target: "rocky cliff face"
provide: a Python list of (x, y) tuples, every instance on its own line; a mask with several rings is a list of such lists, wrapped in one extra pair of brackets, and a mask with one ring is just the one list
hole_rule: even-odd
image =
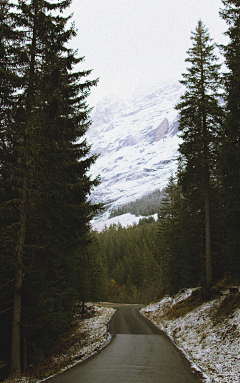
[(87, 140), (92, 146), (92, 152), (101, 154), (96, 163), (92, 167), (90, 172), (94, 178), (100, 173), (101, 183), (95, 190), (91, 197), (96, 201), (102, 201), (111, 208), (122, 205), (156, 189), (161, 189), (166, 185), (171, 172), (175, 172), (177, 164), (176, 160), (178, 155), (177, 151), (180, 140), (177, 135), (178, 127), (178, 114), (174, 108), (184, 90), (180, 84), (173, 84), (153, 91), (146, 94), (142, 94), (126, 100), (113, 96), (104, 99), (97, 104), (92, 116), (93, 123), (87, 134)]
[(162, 122), (156, 130), (155, 133), (155, 141), (159, 141), (164, 135), (165, 134), (166, 134), (169, 128), (169, 123), (167, 118), (164, 118), (163, 122)]

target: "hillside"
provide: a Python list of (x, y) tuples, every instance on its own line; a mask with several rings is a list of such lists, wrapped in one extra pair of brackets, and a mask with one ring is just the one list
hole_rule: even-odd
[(185, 354), (192, 364), (193, 368), (200, 370), (204, 373), (205, 381), (209, 383), (239, 383), (240, 379), (240, 357), (239, 353), (240, 347), (240, 295), (239, 291), (231, 294), (229, 289), (223, 292), (218, 297), (204, 302), (198, 296), (196, 289), (185, 289), (173, 297), (167, 296), (163, 298), (159, 303), (152, 304), (141, 310), (141, 313), (149, 319), (158, 327), (167, 333), (174, 342)]
[(111, 218), (122, 215), (123, 214), (130, 213), (135, 215), (136, 216), (147, 216), (151, 215), (156, 214), (158, 213), (160, 208), (162, 199), (164, 196), (164, 189), (161, 191), (158, 189), (150, 193), (148, 193), (135, 201), (130, 202), (116, 209), (113, 209), (110, 213), (110, 214), (109, 218)]
[(106, 209), (104, 213), (94, 219), (92, 223), (93, 230), (102, 231), (106, 225), (108, 227), (111, 225), (116, 224), (116, 225), (120, 224), (124, 227), (130, 226), (139, 223), (139, 220), (145, 217), (154, 217), (156, 222), (158, 217), (158, 213), (161, 206), (161, 202), (164, 195), (164, 189), (161, 191), (158, 189), (150, 193), (145, 194), (140, 198), (134, 201), (132, 201), (117, 208), (112, 210)]
[(180, 83), (166, 85), (161, 88), (156, 88), (125, 100), (113, 95), (105, 98), (97, 104), (92, 113), (92, 124), (86, 135), (87, 140), (92, 146), (92, 153), (100, 154), (100, 156), (90, 171), (93, 177), (101, 175), (101, 184), (94, 189), (91, 197), (94, 202), (103, 202), (108, 210), (112, 210), (137, 199), (146, 194), (165, 187), (172, 172), (175, 172), (177, 165), (178, 147), (180, 140), (177, 135), (178, 129), (178, 113), (174, 108), (183, 92), (183, 88)]

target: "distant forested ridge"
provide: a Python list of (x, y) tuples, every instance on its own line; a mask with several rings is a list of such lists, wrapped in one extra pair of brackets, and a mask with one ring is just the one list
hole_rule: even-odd
[(116, 209), (111, 210), (109, 218), (115, 217), (123, 214), (130, 213), (135, 215), (136, 216), (147, 216), (152, 215), (158, 213), (161, 205), (161, 201), (164, 193), (164, 190), (157, 189), (155, 191), (148, 193), (135, 201), (133, 201), (122, 206)]
[(108, 277), (108, 288), (106, 298), (108, 301), (123, 302), (147, 303), (157, 298), (158, 294), (160, 290), (158, 253), (157, 246), (157, 227), (154, 218), (142, 221), (137, 225), (133, 225), (132, 227), (124, 228), (120, 225), (112, 225), (96, 235), (103, 253), (103, 257), (106, 265)]

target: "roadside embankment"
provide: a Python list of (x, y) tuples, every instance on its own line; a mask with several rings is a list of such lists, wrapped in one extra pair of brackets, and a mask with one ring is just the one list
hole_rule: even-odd
[(206, 302), (199, 298), (198, 289), (186, 289), (181, 291), (173, 297), (168, 296), (164, 297), (159, 303), (151, 304), (141, 310), (142, 315), (151, 320), (155, 325), (168, 334), (179, 348), (183, 351), (197, 368), (199, 367), (208, 377), (206, 381), (217, 383), (240, 383), (240, 377), (240, 294), (237, 288), (233, 293), (228, 289), (219, 296)]

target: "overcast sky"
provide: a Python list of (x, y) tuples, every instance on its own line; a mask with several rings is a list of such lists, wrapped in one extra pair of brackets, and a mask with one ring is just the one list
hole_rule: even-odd
[(136, 88), (153, 83), (159, 83), (170, 79), (179, 80), (186, 67), (185, 59), (187, 49), (191, 47), (190, 36), (200, 18), (209, 29), (210, 35), (217, 43), (226, 43), (226, 37), (222, 34), (226, 29), (226, 24), (219, 16), (219, 10), (222, 6), (221, 0), (73, 0), (71, 9), (78, 33), (71, 43), (72, 47), (77, 48), (80, 56), (85, 56), (85, 61), (81, 69), (93, 69), (93, 78), (100, 78), (99, 85), (92, 90), (89, 100), (90, 105), (94, 105), (98, 99), (109, 93), (113, 93), (121, 95), (130, 93)]

